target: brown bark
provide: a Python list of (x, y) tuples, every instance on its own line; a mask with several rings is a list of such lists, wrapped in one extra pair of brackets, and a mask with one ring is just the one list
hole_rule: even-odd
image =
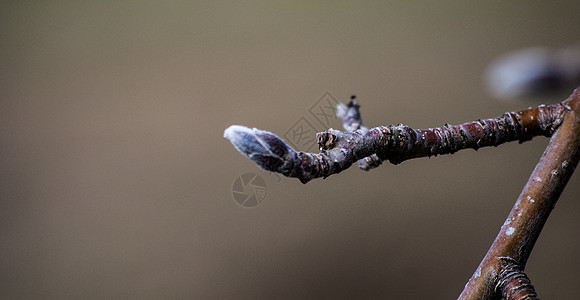
[[(523, 270), (535, 243), (549, 215), (578, 163), (580, 156), (580, 87), (561, 105), (566, 108), (562, 123), (552, 137), (550, 142), (507, 218), (499, 233), (482, 261), (458, 299), (495, 299), (498, 295), (495, 290), (502, 268), (506, 268), (504, 261), (508, 260), (519, 269)], [(503, 285), (513, 289), (517, 288), (517, 285)], [(496, 291), (503, 294), (505, 291)]]

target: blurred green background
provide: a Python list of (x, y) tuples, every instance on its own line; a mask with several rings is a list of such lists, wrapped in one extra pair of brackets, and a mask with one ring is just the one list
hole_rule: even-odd
[[(272, 176), (238, 153), (222, 135), (232, 123), (260, 128), (283, 136), (327, 92), (344, 103), (351, 94), (357, 94), (366, 126), (404, 123), (417, 129), (492, 117), (533, 104), (512, 104), (494, 100), (484, 93), (481, 75), (488, 62), (504, 52), (528, 46), (562, 47), (579, 42), (580, 1), (393, 2), (297, 1), (292, 2), (146, 1), (4, 1), (0, 6), (0, 297), (6, 299), (121, 299), (391, 298), (395, 299), (456, 298), (486, 252), (549, 140), (545, 138), (427, 159), (417, 159), (395, 166), (387, 164), (369, 173), (353, 168), (340, 174), (303, 185), (297, 180)], [(580, 293), (579, 174), (574, 174), (539, 239), (526, 268), (541, 298), (573, 298)], [(232, 186), (237, 177), (249, 171), (260, 175), (267, 183), (267, 198), (254, 208), (241, 207), (232, 198)]]

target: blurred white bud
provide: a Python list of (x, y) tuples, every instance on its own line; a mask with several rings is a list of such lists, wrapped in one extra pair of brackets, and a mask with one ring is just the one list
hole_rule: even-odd
[(545, 100), (549, 97), (559, 97), (569, 95), (580, 83), (580, 46), (561, 49), (554, 49), (543, 47), (526, 48), (506, 54), (493, 61), (488, 67), (485, 74), (487, 89), (494, 97), (509, 101), (520, 100), (530, 101)]

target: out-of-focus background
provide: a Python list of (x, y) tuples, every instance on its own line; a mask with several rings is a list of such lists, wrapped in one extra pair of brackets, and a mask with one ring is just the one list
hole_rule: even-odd
[[(68, 1), (60, 2), (4, 1), (0, 12), (0, 297), (5, 299), (176, 298), (243, 299), (266, 298), (456, 298), (480, 262), (547, 144), (546, 138), (432, 158), (418, 159), (365, 172), (355, 168), (303, 185), (297, 179), (280, 178), (264, 171), (237, 152), (223, 136), (223, 130), (234, 123), (271, 131), (281, 136), (302, 129), (325, 130), (313, 112), (324, 108), (318, 100), (347, 102), (351, 94), (357, 94), (366, 126), (404, 123), (417, 129), (496, 116), (535, 104), (500, 102), (484, 92), (481, 76), (489, 62), (505, 52), (529, 46), (563, 47), (579, 42), (579, 1), (473, 2), (330, 2)], [(579, 175), (574, 175), (547, 223), (526, 268), (540, 296), (547, 298), (573, 298), (580, 293)], [(264, 179), (267, 193), (260, 204), (251, 208), (238, 205), (231, 193), (237, 178), (248, 171)], [(340, 128), (340, 121), (330, 118), (330, 127)], [(240, 192), (252, 194), (251, 184)], [(554, 103), (564, 100), (556, 97), (545, 102)]]

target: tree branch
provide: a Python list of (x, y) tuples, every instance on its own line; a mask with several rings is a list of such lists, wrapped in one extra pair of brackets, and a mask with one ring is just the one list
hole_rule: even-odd
[[(360, 106), (358, 104), (355, 100), (356, 96), (353, 95), (350, 102), (346, 105), (339, 103), (337, 106), (337, 110), (336, 114), (343, 120), (343, 128), (348, 131), (354, 131), (360, 129), (364, 131), (368, 131), (368, 127), (362, 126), (362, 119), (359, 110)], [(382, 164), (382, 160), (376, 154), (372, 154), (372, 155), (359, 160), (358, 159), (358, 164), (359, 168), (367, 171), (371, 169), (379, 166)]]
[[(562, 105), (566, 110), (563, 115), (563, 121), (551, 139), (549, 144), (512, 209), (495, 240), (477, 269), (466, 285), (459, 299), (492, 299), (498, 296), (494, 290), (506, 269), (504, 262), (507, 258), (518, 270), (523, 270), (535, 243), (549, 215), (578, 163), (580, 156), (580, 86), (573, 93)], [(506, 295), (515, 294), (506, 289), (513, 291), (527, 289), (527, 283), (523, 280), (521, 283), (515, 282), (507, 284), (499, 284), (501, 295)], [(527, 294), (530, 298), (536, 293)]]
[(441, 154), (450, 154), (462, 149), (476, 149), (487, 146), (497, 146), (503, 143), (517, 140), (521, 143), (539, 135), (551, 137), (550, 142), (486, 255), (466, 285), (459, 299), (537, 299), (537, 295), (529, 279), (523, 271), (533, 247), (547, 219), (580, 159), (580, 86), (561, 104), (542, 106), (505, 114), (495, 119), (479, 120), (455, 126), (447, 125), (437, 128), (415, 130), (402, 124), (376, 127), (369, 130), (363, 126), (358, 105), (353, 96), (348, 105), (338, 104), (337, 115), (343, 119), (344, 132), (331, 129), (317, 134), (318, 143), (322, 152), (318, 154), (296, 151), (271, 132), (234, 125), (225, 130), (224, 137), (230, 140), (236, 149), (266, 170), (277, 172), (289, 177), (295, 177), (306, 183), (314, 178), (329, 176), (340, 172), (359, 159), (359, 166), (364, 169), (378, 166), (384, 159), (396, 164), (408, 159)]
[[(385, 160), (397, 164), (407, 159), (444, 154), (451, 154), (459, 150), (471, 148), (476, 150), (481, 147), (497, 146), (503, 143), (517, 140), (523, 142), (539, 135), (550, 136), (561, 122), (565, 107), (561, 104), (541, 106), (520, 111), (507, 113), (495, 119), (478, 120), (454, 126), (447, 124), (442, 127), (416, 130), (402, 124), (376, 127), (369, 130), (356, 126), (356, 116), (351, 118), (352, 124), (347, 121), (347, 126), (360, 128), (350, 132), (343, 132), (332, 129), (317, 134), (318, 143), (322, 152), (317, 154), (313, 153), (297, 152), (273, 133), (237, 125), (233, 125), (225, 130), (224, 135), (234, 146), (240, 152), (258, 164), (261, 168), (299, 179), (303, 184), (315, 178), (327, 177), (345, 170), (358, 160), (363, 159), (368, 163), (376, 165)], [(351, 107), (358, 113), (356, 101)]]

